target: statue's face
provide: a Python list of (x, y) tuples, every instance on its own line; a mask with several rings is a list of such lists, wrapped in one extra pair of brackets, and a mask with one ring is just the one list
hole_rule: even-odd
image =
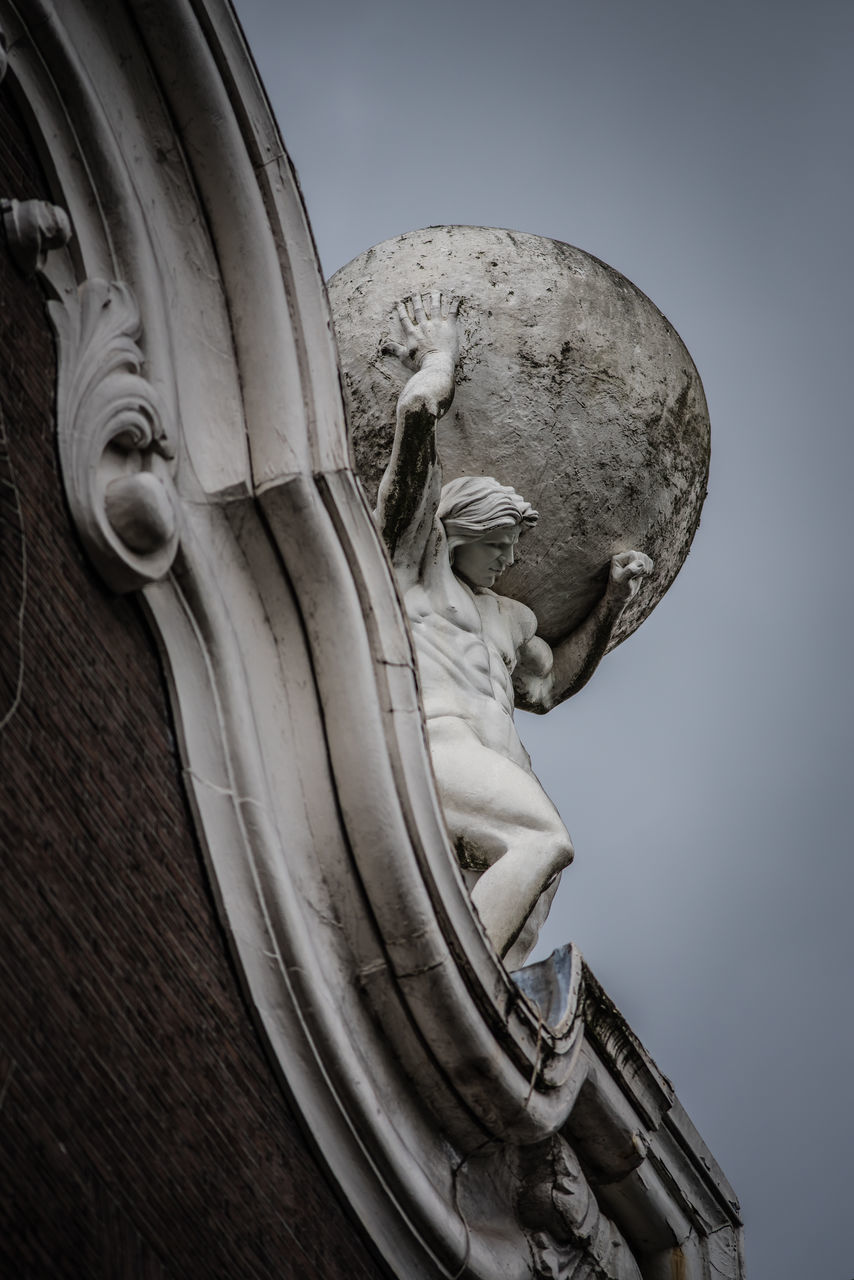
[(473, 586), (483, 588), (490, 588), (503, 570), (513, 564), (515, 548), (520, 534), (520, 525), (489, 530), (479, 539), (462, 543), (455, 548), (453, 555), (453, 571)]

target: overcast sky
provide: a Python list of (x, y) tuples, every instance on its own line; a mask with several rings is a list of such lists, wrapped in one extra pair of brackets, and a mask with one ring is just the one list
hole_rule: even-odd
[(631, 639), (606, 660), (586, 690), (546, 718), (519, 717), (537, 772), (562, 813), (577, 848), (537, 954), (573, 939), (676, 1089), (743, 1203), (749, 1280), (851, 1280), (854, 1275), (854, 1011), (852, 667), (852, 323), (854, 4), (845, 0), (572, 0), (391, 2), (238, 0), (238, 9), (300, 179), (326, 276), (371, 245), (412, 228), (441, 223), (495, 225), (563, 239), (605, 259), (646, 292), (677, 328), (701, 372), (710, 406), (713, 450), (709, 497), (691, 555), (663, 603)]

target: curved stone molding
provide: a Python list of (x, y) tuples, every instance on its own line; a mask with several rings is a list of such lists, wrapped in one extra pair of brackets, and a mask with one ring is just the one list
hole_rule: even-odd
[(0, 202), (4, 228), (10, 253), (17, 267), (27, 277), (44, 268), (48, 253), (67, 244), (72, 234), (71, 226), (67, 213), (61, 208), (48, 202), (36, 199), (21, 201), (4, 197)]
[(47, 303), (58, 345), (57, 426), (63, 476), (71, 510), (88, 553), (110, 586), (125, 592), (162, 578), (171, 566), (178, 543), (178, 505), (167, 462), (175, 456), (159, 392), (140, 374), (144, 359), (137, 343), (141, 330), (139, 309), (128, 285), (92, 279), (82, 283), (76, 296)]

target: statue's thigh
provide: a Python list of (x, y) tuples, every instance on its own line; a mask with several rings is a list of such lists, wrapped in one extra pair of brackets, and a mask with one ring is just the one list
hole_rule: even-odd
[(488, 865), (509, 850), (538, 843), (546, 838), (548, 842), (570, 840), (559, 814), (535, 777), (511, 760), (483, 746), (475, 734), (460, 721), (458, 726), (444, 725), (441, 734), (431, 735), (431, 756), (449, 832), (455, 842), (462, 841), (468, 853), (479, 852)]

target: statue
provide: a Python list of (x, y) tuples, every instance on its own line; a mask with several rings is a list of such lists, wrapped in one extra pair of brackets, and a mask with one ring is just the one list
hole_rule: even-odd
[(398, 398), (392, 454), (378, 491), (377, 519), (397, 575), (414, 639), (431, 756), (446, 821), (473, 902), (489, 938), (510, 968), (519, 966), (533, 948), (564, 868), (573, 860), (573, 845), (562, 819), (534, 775), (513, 720), (514, 705), (542, 714), (586, 684), (606, 651), (621, 614), (653, 567), (650, 557), (634, 549), (613, 555), (604, 592), (584, 621), (552, 649), (537, 633), (537, 617), (526, 605), (492, 590), (502, 571), (513, 563), (520, 536), (538, 520), (538, 512), (510, 487), (488, 476), (464, 476), (444, 485), (436, 441), (436, 425), (452, 404), (459, 353), (458, 299), (436, 290), (397, 304), (403, 341), (387, 341), (382, 352), (396, 356), (412, 373)]

